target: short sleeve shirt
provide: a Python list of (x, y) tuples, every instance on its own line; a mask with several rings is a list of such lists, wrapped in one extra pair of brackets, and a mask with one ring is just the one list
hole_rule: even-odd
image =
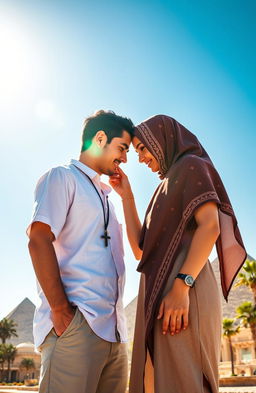
[[(100, 337), (110, 342), (127, 342), (126, 324), (122, 299), (125, 279), (125, 270), (123, 256), (122, 229), (116, 217), (113, 204), (109, 202), (109, 220), (108, 231), (110, 236), (108, 248), (104, 246), (104, 241), (101, 237), (104, 232), (104, 222), (102, 205), (98, 195), (87, 176), (88, 175), (99, 191), (106, 210), (106, 197), (112, 189), (100, 181), (100, 176), (93, 170), (77, 160), (72, 160), (69, 164), (53, 168), (40, 178), (35, 191), (35, 198), (32, 219), (27, 231), (29, 236), (32, 223), (38, 221), (42, 222), (50, 226), (51, 230), (55, 237), (53, 244), (59, 265), (60, 273), (64, 288), (70, 302), (78, 307), (94, 332)], [(39, 299), (34, 318), (34, 330), (35, 346), (40, 345), (53, 326), (48, 302), (38, 282)]]

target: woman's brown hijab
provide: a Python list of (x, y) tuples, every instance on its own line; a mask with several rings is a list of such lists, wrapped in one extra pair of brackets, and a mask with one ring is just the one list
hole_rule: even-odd
[(246, 253), (238, 227), (236, 218), (227, 194), (220, 177), (208, 155), (195, 136), (183, 126), (171, 117), (161, 115), (157, 115), (136, 126), (135, 134), (160, 163), (160, 176), (163, 180), (155, 192), (147, 210), (141, 236), (140, 246), (143, 250), (142, 258), (137, 271), (144, 272), (146, 280), (145, 307), (146, 337), (151, 354), (153, 344), (150, 335), (157, 312), (162, 291), (177, 257), (184, 232), (191, 224), (196, 225), (193, 218), (195, 210), (204, 203), (210, 201), (216, 202), (219, 208), (220, 234), (216, 244), (219, 261), (222, 287), (223, 294), (226, 300), (234, 279), (246, 258)]

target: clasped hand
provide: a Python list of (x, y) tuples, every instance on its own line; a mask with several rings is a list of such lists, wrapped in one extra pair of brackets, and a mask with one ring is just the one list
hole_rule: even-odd
[(162, 331), (164, 335), (168, 332), (172, 335), (179, 333), (182, 329), (185, 330), (188, 326), (189, 300), (189, 289), (180, 279), (175, 279), (174, 284), (172, 288), (168, 294), (164, 297), (161, 303), (158, 314), (157, 319), (163, 319), (162, 324)]

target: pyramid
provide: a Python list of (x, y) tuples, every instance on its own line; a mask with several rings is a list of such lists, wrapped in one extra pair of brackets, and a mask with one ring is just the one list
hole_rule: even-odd
[(6, 316), (6, 318), (11, 319), (17, 324), (16, 329), (18, 337), (11, 337), (11, 339), (7, 340), (7, 343), (12, 343), (13, 345), (17, 345), (21, 343), (27, 342), (34, 343), (33, 336), (33, 318), (35, 309), (35, 305), (26, 297), (19, 305)]
[[(227, 303), (222, 295), (221, 296), (222, 310), (223, 314), (223, 318), (235, 318), (236, 314), (236, 308), (246, 301), (253, 301), (253, 295), (251, 291), (248, 287), (244, 286), (234, 287), (239, 278), (236, 277), (228, 297), (228, 301)], [(211, 264), (221, 292), (221, 283), (219, 267), (219, 261), (217, 257)], [(248, 260), (254, 260), (253, 258), (248, 255)]]
[(136, 311), (137, 307), (137, 297), (135, 297), (125, 308), (125, 312), (127, 323), (128, 337), (128, 341), (131, 342), (133, 340), (135, 324)]

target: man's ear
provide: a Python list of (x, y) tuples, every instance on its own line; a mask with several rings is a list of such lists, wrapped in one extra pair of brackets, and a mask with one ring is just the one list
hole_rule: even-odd
[(95, 135), (94, 137), (95, 143), (96, 143), (98, 147), (103, 148), (107, 143), (107, 136), (103, 130), (99, 130)]

